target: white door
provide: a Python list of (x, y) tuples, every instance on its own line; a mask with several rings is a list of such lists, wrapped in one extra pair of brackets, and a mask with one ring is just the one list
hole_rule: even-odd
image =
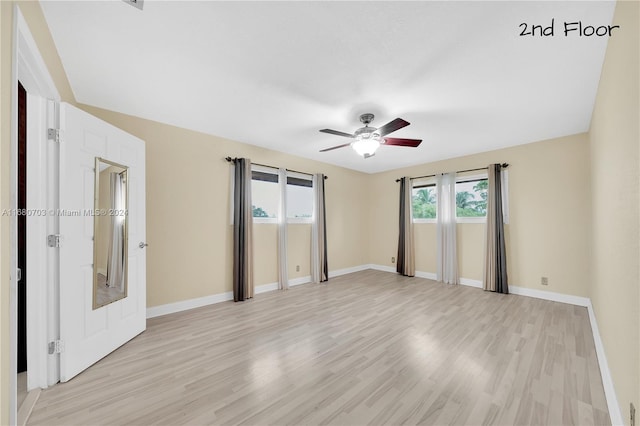
[[(146, 260), (145, 249), (138, 246), (145, 241), (145, 149), (143, 141), (99, 119), (68, 104), (62, 103), (60, 107), (60, 236), (60, 338), (63, 347), (60, 357), (60, 381), (66, 382), (146, 329)], [(96, 156), (129, 167), (128, 252), (128, 288), (127, 297), (98, 309), (93, 310), (93, 251), (94, 217), (84, 213), (94, 209), (94, 169)]]

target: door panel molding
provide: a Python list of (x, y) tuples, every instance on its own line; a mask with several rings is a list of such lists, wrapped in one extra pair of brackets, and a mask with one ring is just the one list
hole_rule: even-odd
[(146, 329), (146, 253), (135, 244), (145, 240), (145, 192), (144, 141), (133, 136), (69, 104), (61, 103), (60, 108), (60, 128), (61, 132), (60, 157), (60, 209), (64, 212), (85, 212), (94, 210), (94, 198), (95, 158), (99, 157), (127, 166), (129, 183), (128, 260), (129, 264), (127, 297), (93, 310), (93, 278), (94, 216), (85, 214), (75, 215), (61, 214), (59, 219), (63, 245), (58, 249), (60, 258), (60, 338), (64, 343), (65, 350), (60, 354), (60, 381), (66, 382)]

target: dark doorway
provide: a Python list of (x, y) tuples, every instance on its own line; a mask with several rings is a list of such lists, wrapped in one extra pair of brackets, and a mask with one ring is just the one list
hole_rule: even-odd
[(17, 372), (21, 373), (27, 370), (27, 296), (26, 292), (27, 278), (26, 274), (27, 268), (26, 248), (27, 218), (26, 212), (27, 206), (27, 134), (27, 92), (19, 81), (18, 86), (18, 183), (17, 206), (17, 234), (17, 266), (21, 271), (21, 279), (17, 284)]

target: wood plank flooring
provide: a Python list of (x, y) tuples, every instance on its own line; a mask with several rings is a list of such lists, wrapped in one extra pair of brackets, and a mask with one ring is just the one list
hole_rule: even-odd
[(247, 303), (228, 302), (148, 320), (148, 330), (67, 383), (43, 391), (27, 424), (193, 425), (208, 424), (277, 425), (356, 425), (373, 424), (480, 425), (609, 425), (610, 421), (586, 308), (512, 295), (502, 295), (462, 286), (450, 286), (419, 278), (409, 278), (378, 271), (368, 270), (331, 279), (327, 285), (310, 284), (258, 295)]

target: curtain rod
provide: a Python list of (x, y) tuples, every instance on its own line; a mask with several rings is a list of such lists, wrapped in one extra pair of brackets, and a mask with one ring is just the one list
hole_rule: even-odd
[[(259, 166), (271, 168), (275, 169), (279, 169), (280, 168), (274, 166), (257, 163), (252, 162), (251, 164), (257, 165)], [(299, 173), (311, 176), (313, 176), (313, 174), (305, 172), (295, 170), (291, 169), (284, 169), (291, 172)], [(231, 162), (238, 158), (236, 157), (234, 158), (230, 157), (226, 157), (225, 160), (229, 162)], [(328, 180), (328, 176), (324, 176), (325, 181), (327, 178)]]
[[(471, 169), (465, 170), (457, 171), (454, 173), (462, 173), (475, 171), (486, 170), (488, 169), (488, 167), (485, 167), (481, 168)], [(410, 180), (412, 180), (431, 177), (435, 177), (437, 175), (435, 174), (430, 174), (432, 175), (427, 175), (414, 177), (410, 177)], [(510, 165), (507, 163), (502, 163), (501, 166), (502, 168), (506, 168)], [(401, 179), (396, 179), (396, 182), (400, 182)]]

